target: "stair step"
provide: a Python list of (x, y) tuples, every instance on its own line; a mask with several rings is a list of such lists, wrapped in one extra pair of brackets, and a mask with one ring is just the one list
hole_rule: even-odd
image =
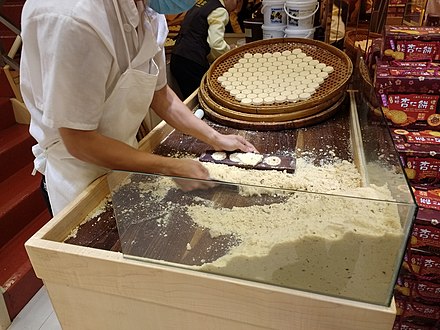
[(42, 285), (41, 280), (36, 277), (24, 246), (25, 242), (49, 220), (51, 216), (46, 209), (39, 214), (10, 241), (4, 247), (0, 249), (0, 263), (1, 267), (0, 278), (0, 283), (10, 318), (13, 319), (21, 310)]
[(0, 182), (6, 179), (18, 170), (27, 164), (33, 162), (32, 146), (35, 144), (35, 140), (29, 135), (29, 125), (21, 124), (16, 124), (0, 131)]
[(22, 8), (25, 2), (24, 0), (5, 0), (1, 6), (0, 10), (0, 14), (17, 27), (20, 27), (21, 17)]
[(8, 97), (0, 97), (0, 130), (13, 126), (16, 123), (13, 110), (12, 104), (9, 98), (13, 97), (13, 92), (8, 81), (7, 82), (6, 76), (3, 70), (0, 70), (0, 90), (2, 94), (7, 92)]
[(31, 174), (34, 164), (30, 163), (14, 174), (6, 180), (0, 183), (0, 248), (4, 245), (27, 225), (31, 219), (35, 218), (39, 214), (47, 208), (41, 191), (40, 190), (41, 175), (37, 173), (34, 177)]

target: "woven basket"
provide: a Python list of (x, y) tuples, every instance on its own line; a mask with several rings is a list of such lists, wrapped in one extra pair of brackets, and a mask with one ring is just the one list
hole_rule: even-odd
[(282, 122), (299, 119), (315, 115), (324, 109), (332, 107), (335, 103), (339, 101), (343, 93), (339, 93), (332, 99), (328, 100), (317, 106), (306, 109), (295, 111), (280, 113), (260, 113), (260, 106), (248, 106), (254, 110), (251, 112), (243, 112), (232, 109), (230, 109), (219, 104), (209, 96), (209, 94), (206, 82), (206, 74), (205, 77), (202, 81), (199, 90), (199, 100), (201, 99), (209, 108), (221, 115), (238, 120), (243, 120), (249, 122)]
[(341, 95), (340, 99), (329, 108), (314, 115), (300, 119), (285, 121), (274, 121), (270, 122), (258, 121), (249, 121), (237, 119), (225, 116), (212, 109), (199, 97), (199, 102), (201, 106), (205, 111), (205, 115), (212, 120), (223, 125), (239, 129), (243, 129), (265, 131), (272, 131), (297, 128), (313, 125), (326, 120), (330, 118), (342, 108), (346, 94), (345, 92)]
[(309, 100), (297, 102), (287, 102), (279, 104), (267, 105), (262, 105), (258, 107), (259, 113), (274, 114), (282, 114), (295, 112), (301, 110), (313, 108), (317, 111), (324, 110), (329, 106), (329, 101), (333, 100), (342, 94), (351, 76), (353, 70), (353, 66), (349, 57), (344, 53), (335, 47), (319, 41), (309, 39), (293, 38), (278, 38), (257, 41), (246, 44), (238, 48), (232, 50), (218, 58), (211, 66), (207, 73), (206, 84), (208, 88), (200, 90), (205, 99), (211, 99), (217, 104), (227, 109), (234, 110), (244, 113), (255, 113), (255, 106), (250, 106), (244, 105), (237, 101), (221, 86), (217, 79), (247, 53), (281, 52), (285, 50), (291, 50), (295, 48), (299, 48), (308, 55), (327, 65), (333, 66), (334, 70), (320, 87), (316, 91)]
[(382, 35), (374, 32), (370, 32), (366, 29), (358, 29), (352, 30), (347, 32), (345, 36), (344, 45), (346, 54), (350, 57), (353, 62), (356, 62), (357, 53), (360, 51), (363, 52), (367, 51), (367, 49), (362, 49), (356, 45), (356, 42), (364, 40), (370, 40), (380, 38), (382, 37)]
[(378, 107), (379, 103), (375, 92), (375, 88), (371, 79), (369, 71), (367, 66), (363, 60), (359, 62), (360, 87), (363, 93), (370, 104), (374, 107)]

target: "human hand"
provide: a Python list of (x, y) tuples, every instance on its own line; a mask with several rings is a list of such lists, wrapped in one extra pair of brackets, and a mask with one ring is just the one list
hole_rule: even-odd
[[(173, 175), (177, 176), (182, 178), (174, 178), (175, 183), (178, 185), (181, 190), (185, 192), (200, 189), (207, 189), (215, 187), (216, 185), (214, 182), (204, 181), (201, 180), (210, 180), (209, 171), (200, 162), (189, 159), (179, 159)], [(190, 180), (192, 179), (202, 179), (200, 180)]]
[(240, 150), (244, 152), (254, 152), (258, 153), (258, 150), (249, 142), (241, 136), (237, 135), (226, 135), (220, 134), (216, 141), (215, 145), (212, 146), (216, 151), (220, 151), (224, 150), (227, 151), (231, 151)]

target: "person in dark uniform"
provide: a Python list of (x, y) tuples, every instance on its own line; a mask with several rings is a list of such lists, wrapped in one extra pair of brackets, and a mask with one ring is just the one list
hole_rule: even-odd
[(171, 55), (170, 66), (171, 72), (178, 84), (184, 99), (200, 86), (201, 79), (208, 69), (210, 64), (217, 58), (231, 49), (224, 39), (225, 27), (229, 21), (229, 12), (233, 11), (237, 6), (237, 0), (197, 0), (196, 4), (187, 12), (183, 21)]

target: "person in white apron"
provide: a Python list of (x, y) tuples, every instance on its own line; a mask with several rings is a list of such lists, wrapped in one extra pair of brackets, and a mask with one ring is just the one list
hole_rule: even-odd
[[(137, 150), (136, 132), (151, 106), (160, 117), (177, 129), (210, 144), (215, 150), (229, 150), (256, 151), (255, 147), (243, 138), (236, 135), (222, 135), (194, 116), (169, 87), (166, 82), (164, 44), (168, 32), (165, 17), (148, 7), (144, 8), (144, 1), (124, 0), (27, 0), (23, 8), (22, 25), (21, 89), (25, 103), (31, 114), (30, 133), (39, 143), (32, 148), (35, 155), (35, 169), (45, 176), (47, 190), (53, 214), (57, 214), (95, 179), (112, 169), (143, 172), (203, 179), (209, 179), (209, 172), (197, 161), (164, 157)], [(190, 189), (199, 187), (185, 187)]]

